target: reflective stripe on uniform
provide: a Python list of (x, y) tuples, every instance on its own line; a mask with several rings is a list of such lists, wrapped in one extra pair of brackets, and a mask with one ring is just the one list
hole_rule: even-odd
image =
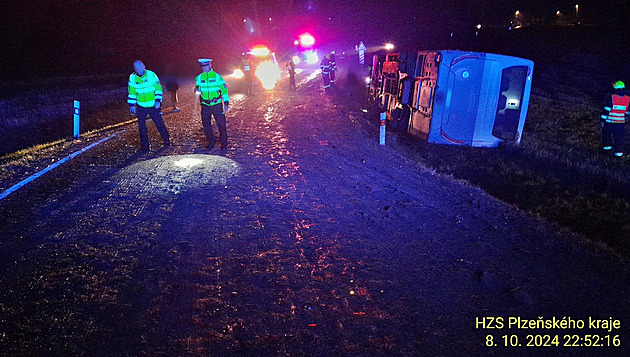
[(219, 103), (223, 98), (223, 101), (229, 101), (229, 98), (226, 84), (222, 77), (214, 71), (202, 73), (196, 77), (196, 87), (201, 93), (202, 102), (207, 105)]
[(127, 102), (131, 105), (138, 105), (144, 107), (150, 107), (154, 106), (155, 102), (162, 100), (162, 88), (159, 79), (155, 73), (149, 70), (145, 70), (144, 76), (139, 76), (135, 73), (132, 73), (129, 78), (128, 87), (129, 94)]
[(614, 123), (625, 123), (625, 117), (627, 108), (630, 104), (630, 97), (624, 95), (622, 96), (614, 94), (612, 96), (612, 107), (608, 115), (607, 122)]

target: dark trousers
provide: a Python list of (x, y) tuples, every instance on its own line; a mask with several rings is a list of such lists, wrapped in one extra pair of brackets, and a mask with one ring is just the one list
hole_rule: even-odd
[(328, 74), (322, 74), (322, 76), (324, 83), (324, 87), (325, 89), (329, 89), (330, 87), (330, 75)]
[(253, 80), (253, 78), (251, 72), (247, 71), (244, 76), (244, 92), (248, 94), (252, 92)]
[(170, 144), (169, 134), (166, 127), (160, 114), (160, 110), (153, 107), (147, 108), (142, 107), (137, 104), (136, 109), (138, 121), (139, 133), (142, 149), (149, 150), (149, 143), (148, 132), (146, 124), (146, 119), (148, 115), (150, 116), (157, 128), (163, 140), (165, 145)]
[(171, 90), (173, 91), (169, 91), (171, 95), (171, 103), (174, 109), (175, 108), (177, 107), (178, 99), (177, 90)]
[(334, 83), (335, 82), (336, 74), (336, 70), (331, 70), (330, 75), (330, 79), (331, 83)]
[(295, 73), (296, 72), (290, 72), (289, 79), (289, 85), (290, 89), (294, 89), (296, 88)]
[(625, 132), (625, 123), (611, 123), (605, 122), (603, 127), (602, 134), (602, 143), (604, 147), (609, 146), (613, 146), (613, 152), (618, 153), (623, 153), (624, 148)]
[(228, 144), (227, 136), (226, 123), (226, 118), (223, 112), (223, 106), (221, 103), (211, 106), (209, 106), (202, 104), (201, 116), (204, 130), (206, 138), (209, 144), (209, 148), (213, 148), (216, 142), (216, 138), (213, 132), (211, 121), (211, 116), (214, 116), (215, 121), (217, 125), (220, 134), (219, 141), (223, 148), (227, 148)]

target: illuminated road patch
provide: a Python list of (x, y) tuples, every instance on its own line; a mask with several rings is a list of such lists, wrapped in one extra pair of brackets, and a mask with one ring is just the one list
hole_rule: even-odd
[(118, 185), (128, 188), (136, 187), (139, 192), (150, 196), (168, 194), (177, 194), (217, 186), (224, 186), (229, 178), (236, 176), (241, 172), (240, 165), (231, 159), (220, 156), (192, 154), (190, 155), (166, 156), (139, 162), (124, 168), (114, 176), (114, 180)]

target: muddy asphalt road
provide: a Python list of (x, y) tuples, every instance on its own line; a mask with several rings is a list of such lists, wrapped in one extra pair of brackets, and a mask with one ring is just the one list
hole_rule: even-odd
[[(299, 88), (296, 94), (280, 90), (247, 95), (233, 94), (228, 115), (230, 150), (206, 150), (199, 115), (199, 105), (189, 89), (182, 91), (181, 113), (164, 115), (174, 144), (164, 150), (154, 125), (149, 123), (153, 151), (140, 154), (136, 125), (0, 201), (0, 354), (8, 356), (181, 356), (269, 355), (274, 356), (431, 356), (628, 355), (630, 311), (629, 263), (575, 235), (561, 230), (494, 199), (475, 187), (437, 174), (406, 158), (399, 144), (378, 147), (374, 113), (365, 114), (341, 89), (326, 95), (319, 77), (307, 70), (298, 76)], [(509, 317), (586, 320), (584, 329), (507, 328)], [(622, 321), (619, 330), (592, 329), (587, 319), (611, 319)], [(598, 344), (611, 345), (618, 334), (620, 347), (565, 347), (585, 343), (585, 335), (599, 335)], [(503, 329), (484, 329), (475, 323), (483, 317), (503, 317)], [(509, 335), (516, 335), (521, 346), (504, 347)], [(559, 335), (558, 347), (550, 340), (526, 335)], [(551, 343), (550, 347), (527, 347), (527, 343)]]

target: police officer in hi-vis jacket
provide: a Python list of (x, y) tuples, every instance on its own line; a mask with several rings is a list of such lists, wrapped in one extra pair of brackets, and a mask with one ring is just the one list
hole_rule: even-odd
[(146, 120), (147, 116), (150, 116), (157, 128), (164, 142), (164, 146), (170, 146), (169, 134), (161, 116), (160, 109), (163, 93), (159, 79), (155, 73), (146, 69), (142, 61), (136, 60), (133, 65), (135, 72), (130, 75), (128, 85), (128, 103), (130, 107), (130, 113), (137, 116), (141, 146), (143, 151), (149, 151), (149, 141)]
[(203, 58), (198, 60), (202, 68), (203, 72), (196, 77), (196, 84), (195, 91), (200, 95), (202, 123), (207, 141), (208, 141), (207, 148), (212, 149), (217, 141), (214, 135), (211, 124), (211, 117), (213, 115), (220, 133), (219, 142), (223, 150), (228, 149), (228, 143), (225, 114), (229, 108), (229, 100), (228, 91), (224, 79), (218, 74), (212, 70), (211, 59)]

